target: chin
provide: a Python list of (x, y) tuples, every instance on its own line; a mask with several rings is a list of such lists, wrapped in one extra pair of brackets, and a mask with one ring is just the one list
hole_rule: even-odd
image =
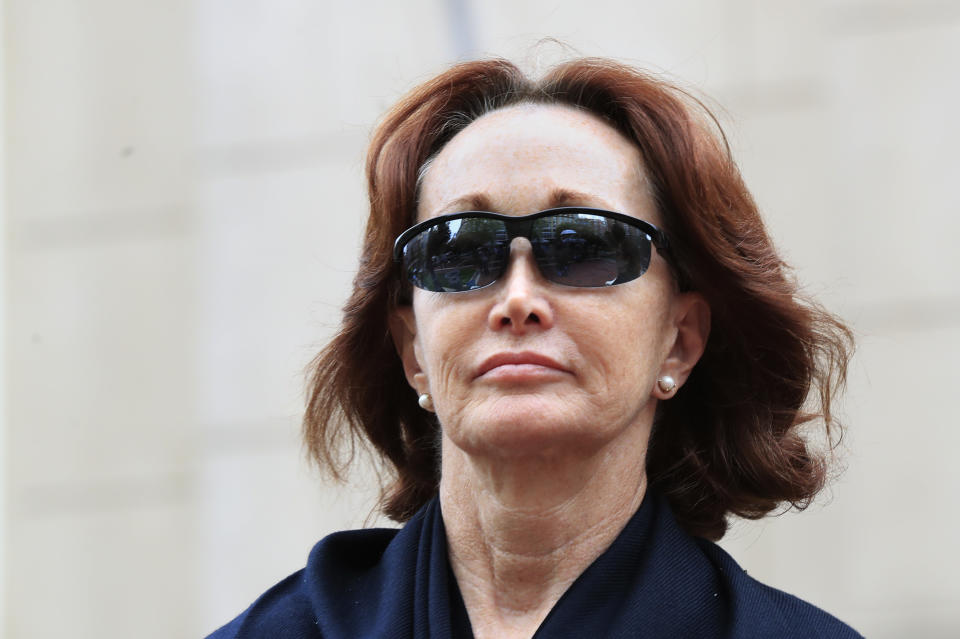
[(602, 447), (614, 435), (597, 428), (597, 424), (590, 411), (562, 405), (555, 398), (547, 402), (540, 398), (527, 396), (505, 396), (498, 399), (483, 410), (474, 410), (444, 428), (446, 435), (455, 446), (472, 455), (513, 457), (577, 451), (587, 454)]

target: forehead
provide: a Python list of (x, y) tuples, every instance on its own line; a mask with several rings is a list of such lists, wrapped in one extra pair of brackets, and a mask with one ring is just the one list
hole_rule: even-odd
[[(445, 213), (479, 207), (469, 205), (474, 202), (486, 202), (498, 212), (520, 215), (562, 204), (592, 206), (617, 210), (648, 218), (650, 200), (639, 149), (631, 141), (595, 115), (566, 106), (525, 104), (505, 108), (482, 116), (456, 135), (440, 152), (426, 171), (421, 188), (418, 218), (424, 219)], [(575, 196), (583, 201), (556, 202), (557, 193)]]

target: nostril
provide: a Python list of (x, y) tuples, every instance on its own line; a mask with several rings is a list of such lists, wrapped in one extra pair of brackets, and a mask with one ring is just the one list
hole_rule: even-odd
[(500, 321), (501, 326), (508, 326), (510, 323), (510, 319), (507, 317), (502, 317)]
[(536, 313), (530, 313), (528, 317), (528, 321), (534, 323), (538, 324), (540, 323), (540, 319)]

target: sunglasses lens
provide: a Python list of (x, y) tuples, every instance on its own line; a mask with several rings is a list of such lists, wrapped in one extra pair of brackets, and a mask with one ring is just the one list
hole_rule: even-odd
[(563, 285), (579, 287), (600, 287), (623, 283), (640, 277), (648, 267), (651, 255), (651, 238), (642, 230), (624, 222), (600, 215), (572, 212), (541, 217), (534, 220), (530, 235), (534, 253), (542, 274), (546, 279)]
[(500, 277), (506, 264), (509, 251), (509, 239), (504, 223), (495, 219), (472, 217), (465, 217), (440, 222), (424, 230), (410, 240), (403, 248), (403, 268), (410, 282), (421, 289), (437, 292), (458, 292), (471, 290), (490, 285)]

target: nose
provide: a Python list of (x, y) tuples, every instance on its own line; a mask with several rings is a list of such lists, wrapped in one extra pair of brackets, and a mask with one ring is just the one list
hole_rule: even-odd
[(514, 238), (511, 244), (508, 267), (498, 288), (496, 302), (489, 313), (489, 327), (493, 330), (507, 330), (513, 334), (520, 335), (532, 330), (546, 330), (554, 325), (554, 310), (547, 296), (547, 283), (542, 276), (534, 259), (530, 242), (525, 238)]

